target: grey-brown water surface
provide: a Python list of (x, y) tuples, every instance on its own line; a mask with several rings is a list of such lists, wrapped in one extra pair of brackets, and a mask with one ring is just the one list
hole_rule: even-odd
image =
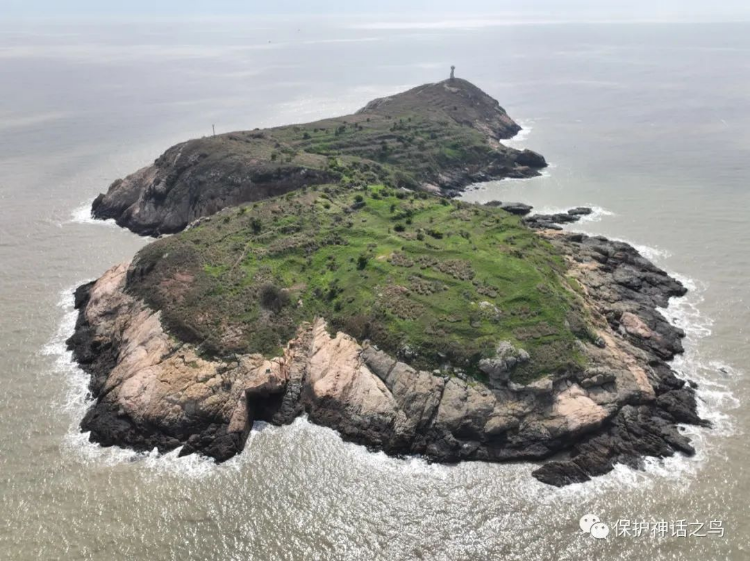
[[(250, 19), (233, 21), (36, 24), (0, 22), (0, 558), (14, 560), (239, 559), (651, 559), (750, 559), (748, 414), (749, 297), (750, 25), (744, 24), (515, 24), (489, 19), (424, 25), (414, 21), (393, 26), (343, 19), (286, 21)], [(691, 286), (691, 294), (663, 312), (688, 331), (687, 353), (675, 368), (701, 383), (702, 412), (716, 424), (712, 430), (687, 429), (695, 435), (698, 456), (650, 462), (645, 473), (622, 468), (591, 483), (554, 490), (533, 480), (530, 464), (433, 466), (419, 459), (395, 460), (340, 441), (335, 433), (300, 420), (290, 427), (254, 429), (244, 454), (219, 467), (198, 458), (142, 456), (89, 444), (76, 428), (86, 406), (86, 377), (71, 364), (63, 344), (73, 325), (71, 288), (132, 255), (145, 241), (114, 226), (87, 220), (87, 205), (108, 183), (148, 163), (174, 142), (211, 132), (287, 123), (352, 111), (372, 98), (446, 76), (449, 65), (499, 100), (527, 129), (514, 143), (541, 151), (552, 164), (544, 178), (485, 184), (466, 194), (466, 200), (522, 200), (542, 210), (592, 204), (598, 211), (577, 229), (627, 240)], [(721, 522), (724, 536), (615, 535), (598, 542), (578, 529), (578, 519), (590, 512), (612, 526), (616, 521)]]

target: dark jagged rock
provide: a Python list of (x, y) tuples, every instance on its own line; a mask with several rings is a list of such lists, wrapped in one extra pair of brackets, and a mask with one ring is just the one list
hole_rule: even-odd
[(538, 153), (528, 149), (526, 149), (516, 154), (515, 159), (517, 164), (531, 168), (543, 168), (547, 166), (547, 163), (544, 157)]
[(590, 208), (584, 207), (577, 207), (564, 213), (544, 214), (535, 214), (524, 218), (524, 223), (532, 228), (539, 229), (561, 230), (560, 224), (570, 224), (579, 221), (582, 217), (590, 214), (593, 212)]
[(409, 188), (439, 191), (448, 196), (455, 196), (469, 184), (496, 179), (534, 177), (547, 164), (542, 156), (530, 150), (521, 151), (502, 145), (500, 141), (513, 136), (521, 129), (495, 100), (467, 81), (456, 79), (426, 85), (392, 96), (375, 100), (353, 115), (311, 123), (261, 130), (236, 132), (190, 140), (170, 148), (151, 165), (113, 183), (105, 194), (98, 195), (92, 205), (92, 215), (99, 219), (113, 219), (120, 225), (140, 234), (156, 236), (180, 231), (199, 218), (211, 215), (226, 207), (282, 195), (304, 187), (336, 182), (346, 175), (355, 184), (380, 182)]
[(505, 203), (499, 206), (504, 210), (510, 213), (515, 215), (524, 216), (530, 213), (533, 208), (532, 206), (522, 203)]
[(684, 331), (670, 324), (655, 308), (667, 306), (669, 298), (682, 296), (687, 292), (683, 285), (644, 258), (629, 244), (581, 234), (559, 234), (550, 236), (553, 243), (562, 248), (580, 266), (578, 279), (586, 288), (599, 313), (606, 318), (613, 330), (644, 351), (650, 366), (649, 380), (654, 390), (655, 400), (640, 404), (634, 403), (623, 408), (597, 432), (583, 439), (572, 447), (568, 460), (551, 460), (532, 473), (542, 482), (558, 486), (584, 481), (591, 477), (611, 471), (617, 462), (638, 468), (642, 466), (642, 457), (649, 456), (663, 458), (679, 452), (691, 456), (695, 452), (688, 439), (678, 431), (677, 423), (709, 425), (698, 417), (694, 387), (677, 377), (665, 362), (683, 351), (681, 340), (685, 335)]
[(695, 452), (688, 438), (680, 434), (676, 426), (677, 419), (666, 417), (658, 406), (624, 406), (610, 423), (599, 433), (584, 440), (573, 447), (571, 460), (559, 461), (551, 461), (534, 471), (533, 475), (542, 482), (557, 486), (561, 486), (586, 480), (592, 476), (602, 475), (612, 470), (615, 464), (620, 463), (637, 468), (642, 466), (642, 458), (646, 456), (661, 458), (670, 456), (677, 452), (692, 456)]

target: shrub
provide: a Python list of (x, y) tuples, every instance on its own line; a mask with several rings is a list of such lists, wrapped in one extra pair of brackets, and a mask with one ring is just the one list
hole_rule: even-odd
[(289, 295), (283, 290), (271, 284), (266, 284), (261, 287), (260, 292), (260, 304), (263, 308), (271, 311), (278, 314), (289, 302)]
[(339, 286), (335, 280), (329, 286), (325, 296), (328, 301), (334, 301), (343, 290)]
[(357, 267), (360, 271), (361, 270), (365, 269), (369, 260), (368, 256), (365, 254), (360, 254), (357, 260)]

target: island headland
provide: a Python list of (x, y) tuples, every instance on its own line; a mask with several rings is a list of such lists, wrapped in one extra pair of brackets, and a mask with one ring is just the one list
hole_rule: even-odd
[(470, 183), (493, 178), (534, 176), (546, 163), (541, 155), (501, 145), (520, 130), (496, 101), (465, 80), (451, 79), (371, 102), (355, 115), (313, 123), (192, 140), (170, 149), (152, 165), (116, 183), (94, 202), (94, 213), (144, 235), (180, 232), (150, 243), (133, 258), (76, 290), (77, 326), (68, 344), (80, 366), (91, 375), (92, 406), (80, 424), (94, 442), (148, 451), (198, 453), (224, 461), (241, 452), (255, 420), (284, 425), (300, 416), (338, 431), (343, 438), (392, 455), (419, 455), (436, 462), (533, 460), (541, 463), (532, 474), (542, 482), (560, 486), (607, 473), (618, 463), (641, 467), (643, 458), (695, 453), (680, 424), (704, 424), (697, 414), (695, 388), (673, 372), (668, 362), (682, 350), (683, 333), (658, 312), (687, 289), (627, 244), (560, 230), (559, 224), (573, 222), (591, 210), (580, 208), (556, 215), (530, 215), (531, 207), (517, 203), (471, 204), (448, 198)]
[(374, 100), (354, 114), (310, 123), (224, 134), (187, 141), (170, 148), (151, 165), (115, 182), (93, 202), (92, 213), (95, 218), (116, 220), (118, 224), (142, 235), (170, 234), (180, 231), (196, 219), (213, 214), (224, 207), (266, 199), (308, 186), (335, 183), (356, 185), (382, 183), (412, 189), (424, 189), (448, 195), (455, 194), (469, 184), (493, 179), (533, 177), (547, 165), (542, 156), (530, 150), (518, 150), (502, 145), (500, 141), (511, 138), (521, 130), (494, 99), (466, 80), (456, 78), (433, 84), (427, 84), (393, 96)]

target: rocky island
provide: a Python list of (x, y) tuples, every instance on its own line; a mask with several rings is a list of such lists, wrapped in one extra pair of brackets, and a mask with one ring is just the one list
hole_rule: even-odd
[(501, 145), (520, 130), (496, 101), (465, 80), (451, 79), (371, 102), (355, 115), (313, 123), (192, 140), (170, 149), (152, 165), (114, 184), (94, 202), (93, 213), (142, 234), (181, 233), (154, 241), (133, 258), (76, 290), (77, 326), (68, 344), (80, 366), (90, 374), (94, 403), (81, 424), (95, 442), (147, 451), (199, 453), (223, 462), (241, 451), (255, 420), (283, 425), (304, 414), (311, 421), (337, 430), (343, 438), (394, 455), (418, 454), (437, 462), (533, 460), (541, 462), (533, 476), (553, 486), (579, 482), (610, 471), (617, 462), (639, 467), (643, 457), (695, 452), (678, 425), (699, 423), (694, 388), (671, 371), (668, 361), (682, 351), (682, 333), (657, 311), (686, 289), (626, 244), (559, 230), (558, 224), (574, 221), (588, 210), (575, 208), (565, 215), (528, 216), (530, 208), (519, 204), (472, 205), (448, 197), (470, 183), (494, 178), (534, 176), (545, 163), (541, 155)]
[(374, 100), (355, 114), (311, 123), (219, 135), (191, 140), (170, 148), (151, 165), (113, 183), (106, 194), (99, 195), (93, 203), (92, 213), (95, 218), (116, 220), (118, 224), (140, 234), (155, 235), (179, 232), (199, 217), (210, 215), (227, 206), (260, 200), (309, 186), (336, 183), (385, 183), (409, 189), (423, 189), (445, 194), (455, 194), (469, 184), (493, 179), (533, 177), (547, 165), (543, 157), (530, 150), (519, 151), (502, 145), (501, 140), (511, 138), (521, 130), (496, 101), (468, 81), (455, 78), (440, 83), (424, 85), (391, 97)]

